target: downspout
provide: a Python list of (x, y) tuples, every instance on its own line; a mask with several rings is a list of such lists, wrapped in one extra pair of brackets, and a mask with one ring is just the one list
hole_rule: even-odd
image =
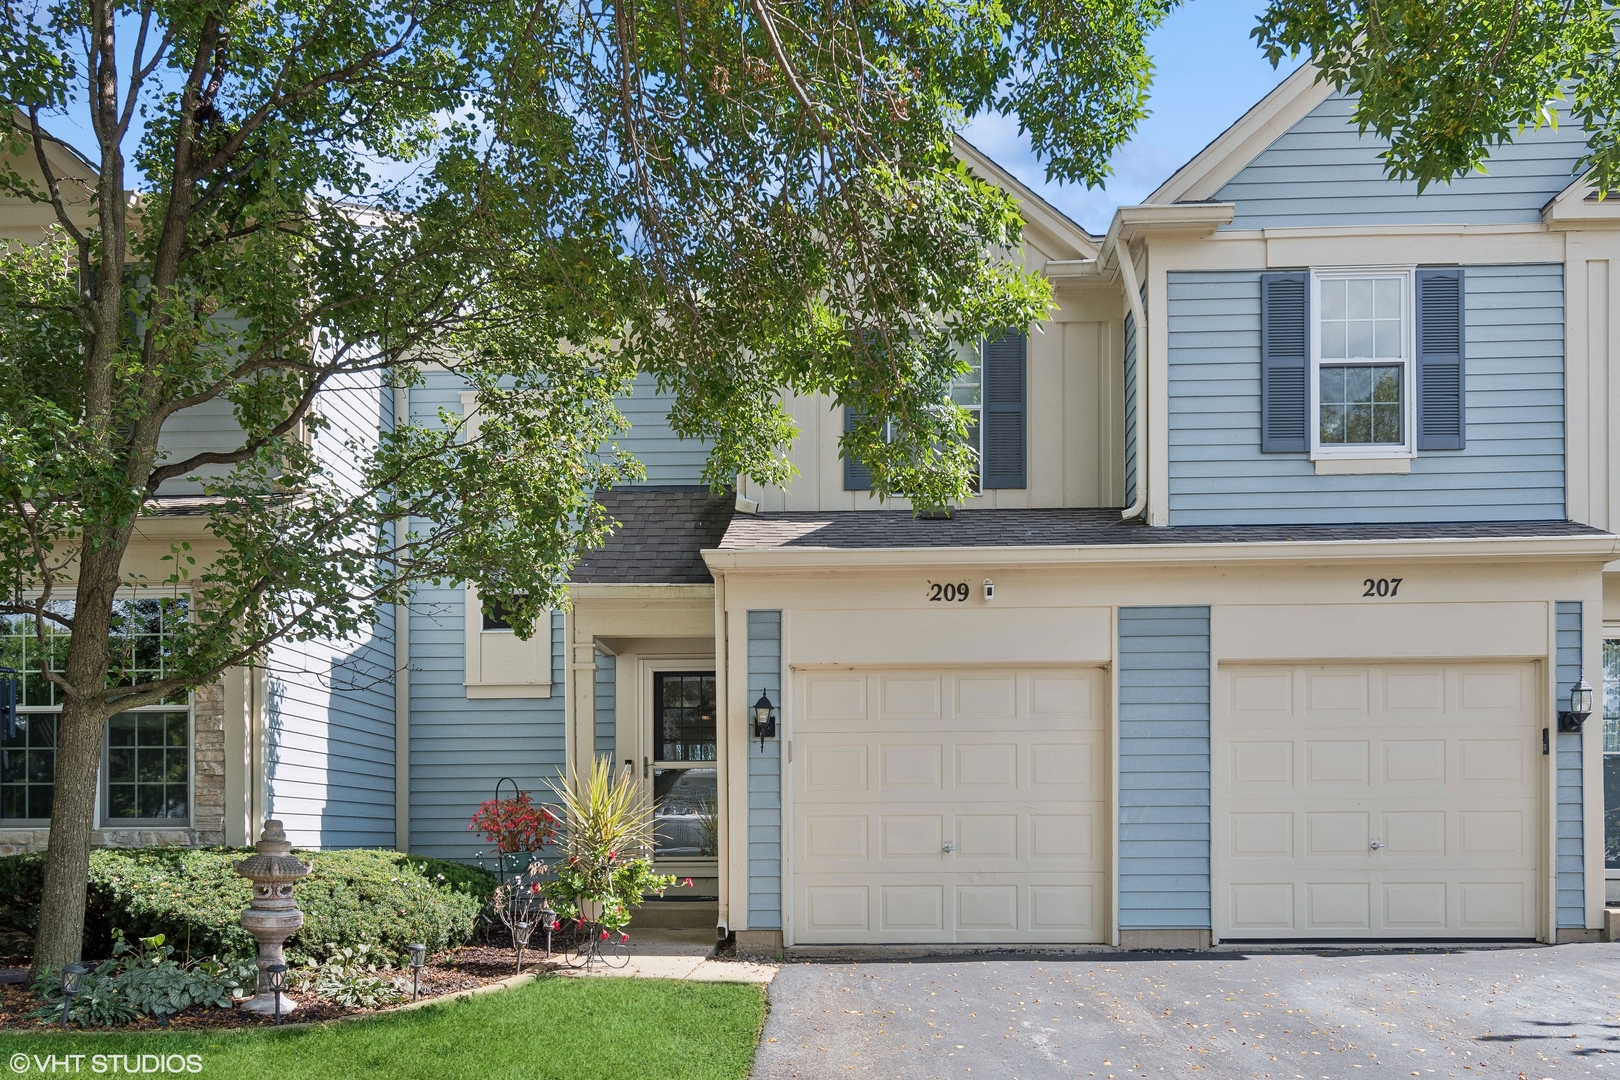
[[(408, 596), (405, 602), (393, 604), (394, 623), (395, 733), (395, 820), (396, 850), (407, 853), (410, 849), (410, 605)], [(393, 389), (393, 425), (395, 432), (408, 422), (409, 388), (402, 385)], [(395, 518), (394, 538), (396, 549), (408, 534), (408, 518)]]
[(1129, 520), (1144, 515), (1147, 503), (1147, 449), (1149, 442), (1147, 435), (1147, 401), (1145, 373), (1147, 368), (1147, 324), (1138, 281), (1128, 245), (1116, 239), (1112, 247), (1118, 263), (1136, 333), (1136, 500), (1122, 512), (1122, 520)]

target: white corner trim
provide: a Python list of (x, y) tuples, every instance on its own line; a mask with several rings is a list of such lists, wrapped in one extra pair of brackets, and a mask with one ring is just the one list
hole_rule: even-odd
[(1383, 474), (1410, 474), (1412, 458), (1405, 456), (1393, 457), (1368, 457), (1364, 458), (1344, 457), (1319, 458), (1314, 462), (1316, 475), (1360, 475)]

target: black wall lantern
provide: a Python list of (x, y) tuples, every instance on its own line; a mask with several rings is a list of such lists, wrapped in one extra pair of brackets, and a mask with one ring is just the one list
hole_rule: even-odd
[(763, 751), (765, 739), (776, 737), (776, 721), (774, 707), (763, 688), (761, 696), (753, 707), (753, 733), (760, 741), (761, 750)]
[(1558, 712), (1558, 728), (1561, 733), (1578, 733), (1582, 731), (1583, 722), (1592, 714), (1594, 689), (1581, 676), (1569, 691), (1569, 710)]

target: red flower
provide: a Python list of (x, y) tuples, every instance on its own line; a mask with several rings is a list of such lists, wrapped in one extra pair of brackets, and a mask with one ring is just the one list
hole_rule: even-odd
[(620, 939), (621, 943), (628, 941), (628, 934), (621, 931), (620, 935)]
[(607, 855), (609, 860), (613, 860), (616, 856), (616, 851), (609, 851)]
[(560, 920), (554, 920), (550, 928), (554, 931), (560, 929)]
[(605, 930), (601, 932), (601, 937), (604, 941), (609, 938), (609, 932)]
[(693, 887), (693, 880), (689, 877), (683, 878), (682, 885), (685, 887)]

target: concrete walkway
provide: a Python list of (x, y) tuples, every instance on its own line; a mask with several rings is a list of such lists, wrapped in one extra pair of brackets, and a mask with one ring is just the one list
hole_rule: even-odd
[(573, 976), (640, 977), (712, 982), (769, 984), (779, 971), (776, 965), (716, 959), (712, 931), (696, 930), (649, 929), (638, 932), (632, 929), (629, 943), (630, 959), (624, 967), (594, 965), (587, 969), (571, 969), (564, 965), (556, 969), (557, 974)]
[(754, 1070), (755, 1080), (860, 1076), (888, 1080), (1133, 1080), (1200, 1075), (1227, 1080), (1323, 1080), (1472, 1077), (1532, 1080), (1620, 1076), (1620, 943), (1552, 947), (1472, 948), (1394, 952), (1348, 949), (1308, 952), (1114, 953), (1084, 956), (983, 956), (887, 962), (789, 963), (770, 986), (770, 1011)]

